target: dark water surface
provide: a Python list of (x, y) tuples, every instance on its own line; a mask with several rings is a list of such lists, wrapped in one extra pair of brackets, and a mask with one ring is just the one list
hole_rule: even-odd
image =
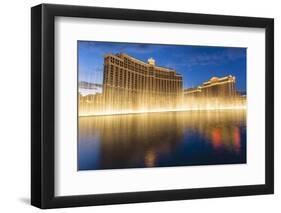
[(140, 114), (86, 117), (79, 117), (78, 166), (78, 170), (116, 169), (127, 168), (159, 167), (176, 166), (201, 165), (228, 164), (246, 163), (246, 110), (226, 110), (224, 111), (204, 111), (182, 112), (171, 112)]

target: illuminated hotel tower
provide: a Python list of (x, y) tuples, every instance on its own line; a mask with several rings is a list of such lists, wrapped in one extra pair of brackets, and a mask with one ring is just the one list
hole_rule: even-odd
[(236, 80), (234, 76), (229, 75), (229, 76), (224, 77), (220, 78), (214, 77), (210, 79), (210, 80), (195, 88), (191, 88), (184, 90), (184, 96), (191, 97), (226, 97), (234, 97), (237, 95), (236, 88)]
[(119, 54), (107, 54), (104, 59), (103, 93), (105, 102), (108, 108), (133, 109), (131, 110), (142, 109), (153, 109), (174, 108), (183, 94), (183, 87), (182, 76), (172, 69), (156, 66), (155, 61), (153, 58), (148, 59), (148, 63), (142, 61), (123, 53)]

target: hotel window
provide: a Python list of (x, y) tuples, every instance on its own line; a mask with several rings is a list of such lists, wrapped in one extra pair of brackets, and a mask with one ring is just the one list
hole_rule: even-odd
[(132, 73), (128, 72), (128, 88), (130, 88), (131, 84), (131, 74)]
[(128, 75), (126, 71), (124, 69), (124, 88), (127, 88), (127, 81)]

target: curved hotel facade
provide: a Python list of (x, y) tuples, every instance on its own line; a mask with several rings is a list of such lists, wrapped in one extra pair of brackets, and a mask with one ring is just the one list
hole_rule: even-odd
[(147, 110), (171, 108), (175, 108), (183, 95), (183, 80), (181, 75), (177, 74), (175, 70), (155, 65), (155, 59), (150, 58), (147, 63), (132, 57), (126, 54), (123, 53), (119, 54), (109, 54), (105, 56), (104, 61), (103, 92), (107, 110), (111, 108), (126, 110)]

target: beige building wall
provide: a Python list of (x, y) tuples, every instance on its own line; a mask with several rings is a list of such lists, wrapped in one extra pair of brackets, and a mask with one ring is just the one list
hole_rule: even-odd
[(157, 66), (154, 59), (150, 58), (147, 63), (132, 57), (126, 54), (107, 54), (104, 59), (104, 69), (103, 90), (104, 100), (108, 107), (121, 108), (131, 107), (132, 109), (143, 108), (158, 108), (173, 107), (177, 103), (177, 99), (182, 95), (183, 87), (182, 76), (176, 73), (176, 71), (172, 69)]

